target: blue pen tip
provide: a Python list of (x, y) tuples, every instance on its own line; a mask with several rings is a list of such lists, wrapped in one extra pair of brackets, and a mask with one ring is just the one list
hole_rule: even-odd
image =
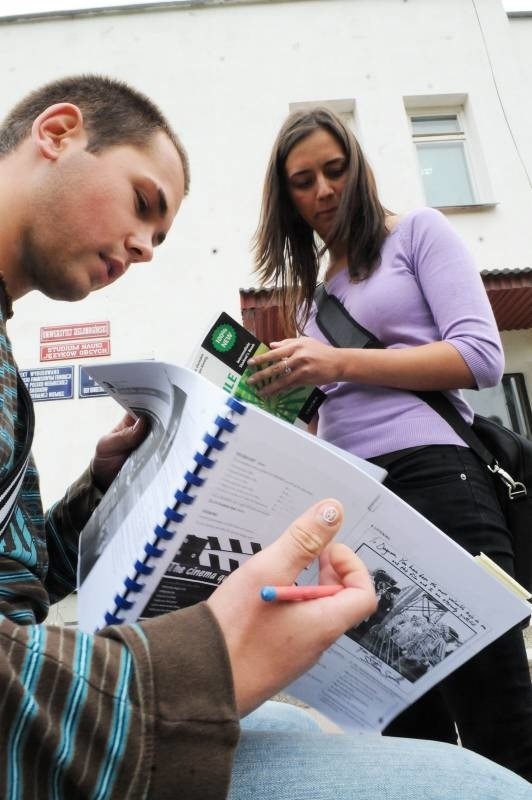
[(262, 587), (260, 594), (261, 598), (265, 601), (271, 601), (275, 600), (276, 596), (276, 592), (274, 587), (270, 586)]

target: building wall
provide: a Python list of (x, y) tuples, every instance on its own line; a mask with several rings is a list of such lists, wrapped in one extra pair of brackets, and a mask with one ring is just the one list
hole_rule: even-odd
[[(153, 97), (167, 113), (190, 152), (193, 187), (164, 246), (149, 265), (137, 265), (120, 282), (78, 304), (52, 303), (34, 293), (19, 302), (10, 329), (21, 368), (39, 366), (39, 327), (44, 325), (111, 320), (112, 359), (155, 358), (184, 362), (210, 320), (221, 309), (240, 315), (238, 287), (252, 285), (250, 242), (258, 216), (262, 180), (272, 140), (291, 103), (342, 98), (355, 100), (354, 126), (373, 165), (384, 203), (399, 213), (425, 203), (403, 100), (406, 96), (465, 94), (494, 203), (480, 210), (454, 213), (449, 217), (476, 256), (480, 268), (531, 266), (530, 251), (532, 147), (531, 58), (527, 42), (530, 20), (508, 20), (498, 0), (305, 0), (290, 2), (190, 5), (186, 8), (0, 24), (0, 73), (5, 77), (0, 98), (0, 116), (36, 84), (70, 73), (96, 71), (125, 79)], [(110, 399), (100, 398), (39, 403), (37, 410), (36, 456), (40, 465), (45, 498), (51, 501), (88, 462), (96, 437), (120, 417)], [(531, 332), (508, 335), (512, 370), (527, 371), (529, 391), (532, 395)]]

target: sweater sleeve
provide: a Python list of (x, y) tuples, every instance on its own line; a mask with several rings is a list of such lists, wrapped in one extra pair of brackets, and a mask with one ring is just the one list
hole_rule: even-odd
[(51, 602), (56, 602), (75, 589), (79, 534), (102, 497), (102, 493), (93, 483), (89, 469), (87, 469), (78, 480), (69, 487), (63, 498), (52, 506), (45, 515), (46, 539), (50, 565), (45, 583)]
[(504, 367), (504, 355), (494, 316), (478, 270), (470, 253), (442, 213), (428, 208), (416, 212), (409, 230), (411, 241), (405, 243), (411, 254), (412, 267), (421, 290), (429, 306), (442, 340), (452, 344), (462, 356), (474, 376), (478, 389), (496, 385), (501, 379)]
[(3, 710), (0, 734), (0, 796), (41, 797), (101, 797), (110, 800), (185, 797), (189, 800), (223, 800), (228, 790), (233, 752), (239, 736), (229, 661), (221, 632), (208, 606), (202, 604), (136, 625), (108, 628), (93, 637), (74, 629), (40, 625), (19, 626), (0, 615), (0, 696)]
[[(229, 787), (233, 751), (237, 744), (239, 727), (229, 659), (222, 633), (214, 616), (206, 604), (202, 604), (143, 622), (140, 626), (146, 638), (153, 677), (153, 702), (155, 752), (153, 758), (151, 796), (160, 800), (175, 800), (177, 786), (181, 796), (191, 800), (225, 798)], [(118, 636), (128, 641), (132, 633), (131, 626), (108, 628), (108, 635)]]

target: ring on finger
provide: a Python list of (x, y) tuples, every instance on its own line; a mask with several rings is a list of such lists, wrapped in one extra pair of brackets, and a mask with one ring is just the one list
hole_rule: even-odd
[(289, 375), (292, 371), (292, 370), (288, 363), (288, 359), (289, 358), (285, 357), (281, 360), (284, 365), (283, 375)]

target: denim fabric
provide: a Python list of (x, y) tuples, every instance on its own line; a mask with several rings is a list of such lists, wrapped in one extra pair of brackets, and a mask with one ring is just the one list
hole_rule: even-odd
[(266, 731), (244, 731), (236, 752), (228, 800), (532, 800), (532, 787), (518, 776), (463, 748), (441, 743), (417, 740), (384, 738), (378, 735), (351, 736), (325, 733), (281, 732), (273, 733)]
[(245, 731), (261, 730), (276, 731), (320, 732), (322, 728), (315, 718), (303, 708), (279, 701), (267, 701), (254, 711), (241, 720), (241, 728)]
[[(520, 629), (513, 629), (485, 649), (395, 719), (384, 731), (385, 735), (456, 741), (455, 722), (463, 745), (505, 766), (532, 782), (532, 691), (523, 637)], [(426, 447), (389, 464), (386, 485), (440, 528), (471, 554), (486, 553), (508, 572), (513, 575), (513, 562), (511, 538), (485, 468), (468, 448), (443, 445)]]

